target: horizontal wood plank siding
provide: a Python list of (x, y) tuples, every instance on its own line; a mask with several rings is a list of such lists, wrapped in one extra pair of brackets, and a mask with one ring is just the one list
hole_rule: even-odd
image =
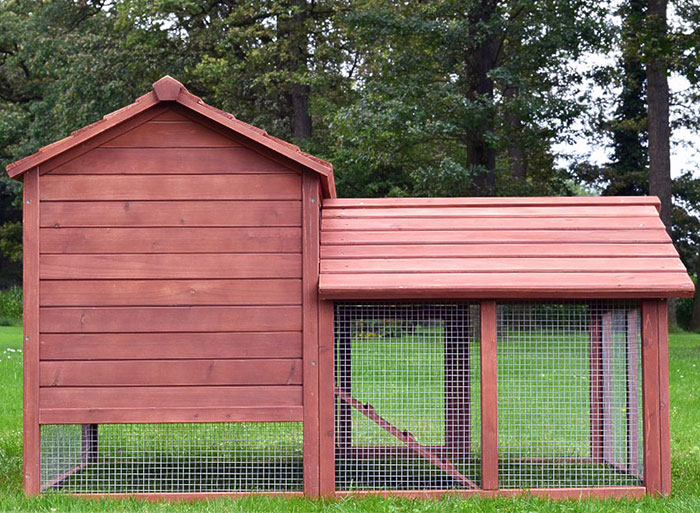
[(109, 279), (194, 279), (285, 278), (299, 278), (301, 274), (301, 253), (276, 254), (272, 253), (254, 254), (245, 253), (241, 254), (228, 253), (208, 254), (160, 254), (43, 254), (40, 259), (40, 273), (42, 280)]
[(136, 304), (150, 306), (225, 305), (301, 305), (301, 280), (296, 279), (280, 280), (263, 280), (108, 280), (86, 281), (75, 280), (63, 281), (43, 281), (40, 302), (42, 306), (127, 306)]
[(269, 159), (250, 149), (238, 145), (238, 147), (204, 148), (97, 148), (62, 165), (51, 171), (51, 175), (154, 174), (210, 174), (249, 173), (256, 174), (290, 172), (289, 168)]
[(518, 298), (549, 299), (573, 297), (601, 298), (691, 296), (693, 285), (658, 215), (658, 198), (579, 198), (437, 198), (329, 200), (324, 203), (321, 240), (321, 297), (325, 299), (458, 298), (485, 299)]
[[(40, 309), (40, 329), (42, 333), (109, 333), (132, 332), (136, 333), (234, 331), (248, 332), (265, 331), (301, 331), (301, 306), (189, 306), (182, 307), (44, 307)], [(133, 300), (138, 303), (138, 297)]]
[(108, 253), (240, 253), (263, 252), (276, 253), (283, 252), (300, 253), (301, 245), (300, 238), (301, 232), (300, 228), (169, 228), (40, 228), (40, 249), (43, 254)]
[(302, 404), (302, 386), (290, 385), (288, 386), (234, 386), (230, 387), (216, 386), (160, 387), (130, 387), (127, 394), (123, 387), (41, 387), (39, 395), (41, 408), (161, 408), (204, 406), (209, 407), (251, 407), (298, 406)]
[(298, 170), (247, 146), (241, 137), (229, 137), (226, 131), (202, 124), (176, 110), (159, 110), (156, 116), (144, 117), (144, 122), (102, 138), (102, 145), (62, 161), (42, 177), (40, 223), (40, 365), (39, 418), (42, 423), (281, 421), (302, 419), (302, 178)]
[(40, 340), (40, 357), (42, 361), (59, 360), (119, 360), (198, 359), (247, 359), (288, 358), (297, 359), (302, 357), (301, 331), (295, 332), (258, 332), (152, 333), (42, 334)]
[(70, 202), (46, 202), (42, 207), (41, 227), (47, 227), (154, 227), (214, 227), (301, 226), (301, 214), (299, 202), (294, 201), (176, 201), (164, 202), (158, 201)]
[(300, 385), (302, 381), (302, 370), (301, 359), (270, 359), (262, 360), (254, 359), (234, 360), (213, 359), (207, 360), (109, 361), (93, 361), (41, 362), (40, 371), (40, 383), (42, 387), (103, 386), (170, 386), (201, 385)]
[(42, 182), (41, 192), (41, 201), (65, 201), (72, 200), (83, 201), (116, 200), (132, 201), (141, 200), (261, 200), (300, 200), (301, 196), (299, 175), (283, 172), (282, 174), (260, 174), (166, 175), (90, 175), (80, 176), (47, 174)]

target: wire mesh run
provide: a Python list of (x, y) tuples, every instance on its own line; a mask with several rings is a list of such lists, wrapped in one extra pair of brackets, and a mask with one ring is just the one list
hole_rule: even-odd
[(479, 306), (462, 303), (426, 304), (355, 304), (339, 303), (335, 305), (336, 435), (336, 490), (405, 490), (478, 488), (480, 479)]
[(51, 425), (41, 426), (41, 472), (42, 490), (72, 493), (131, 493), (273, 491), (279, 492), (303, 491), (303, 431), (301, 422), (279, 423), (163, 424)]
[(542, 304), (531, 303), (503, 304), (498, 306), (498, 393), (499, 483), (502, 488), (640, 486), (643, 480), (641, 388), (641, 347), (640, 312), (637, 304), (614, 302)]

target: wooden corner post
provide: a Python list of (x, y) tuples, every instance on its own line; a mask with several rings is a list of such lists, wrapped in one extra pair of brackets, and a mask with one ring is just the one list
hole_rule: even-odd
[(304, 172), (302, 181), (303, 221), (302, 274), (303, 290), (303, 425), (303, 444), (304, 494), (313, 498), (319, 495), (319, 399), (318, 395), (319, 373), (319, 309), (318, 286), (319, 276), (320, 198), (318, 177), (308, 172)]
[(498, 419), (497, 400), (498, 396), (497, 387), (498, 372), (497, 361), (497, 310), (495, 301), (482, 301), (480, 318), (481, 332), (481, 422), (482, 466), (482, 490), (498, 490)]
[(649, 494), (670, 494), (670, 443), (668, 393), (668, 351), (667, 302), (662, 300), (644, 300), (642, 304), (642, 359), (643, 393), (644, 459), (644, 483)]
[(39, 168), (34, 168), (26, 173), (23, 178), (24, 187), (23, 192), (23, 361), (23, 479), (25, 492), (30, 496), (40, 493), (40, 436), (39, 413)]

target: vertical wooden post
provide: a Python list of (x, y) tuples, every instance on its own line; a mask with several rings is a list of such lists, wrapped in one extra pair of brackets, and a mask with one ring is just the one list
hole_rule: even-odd
[(603, 373), (602, 364), (602, 320), (596, 304), (589, 305), (589, 363), (590, 367), (589, 374), (590, 404), (590, 456), (593, 463), (598, 464), (603, 462), (603, 386), (602, 377)]
[(603, 438), (603, 461), (607, 464), (614, 464), (614, 445), (613, 422), (613, 375), (612, 356), (613, 339), (612, 312), (608, 310), (602, 316), (602, 396), (602, 416)]
[(321, 301), (319, 309), (319, 402), (320, 428), (320, 449), (319, 453), (320, 465), (319, 473), (320, 479), (320, 496), (332, 496), (335, 491), (335, 404), (334, 381), (334, 322), (333, 301)]
[(97, 460), (98, 450), (98, 424), (85, 424), (81, 426), (81, 463), (92, 463)]
[[(444, 336), (444, 380), (445, 424), (445, 446), (447, 451), (452, 457), (463, 458), (471, 454), (471, 444), (470, 403), (471, 397), (469, 338), (467, 327), (469, 320), (468, 306), (456, 306), (456, 311), (443, 320)], [(464, 318), (456, 313), (463, 309), (467, 311)]]
[(648, 494), (659, 494), (662, 489), (662, 484), (660, 416), (659, 407), (660, 403), (659, 370), (659, 302), (655, 300), (643, 300), (642, 305), (642, 361), (643, 383), (643, 415), (644, 437), (644, 481)]
[(303, 421), (304, 443), (304, 491), (307, 496), (314, 497), (319, 496), (319, 409), (318, 394), (319, 318), (318, 313), (319, 303), (318, 296), (319, 264), (320, 210), (319, 177), (309, 172), (304, 172), (302, 177), (303, 225), (303, 269), (302, 273), (303, 291)]
[(482, 467), (482, 489), (487, 490), (498, 490), (498, 415), (497, 404), (498, 394), (497, 390), (498, 380), (497, 349), (497, 309), (495, 301), (482, 301), (480, 318), (481, 330), (481, 423)]
[(23, 478), (25, 492), (30, 496), (40, 493), (41, 482), (39, 406), (39, 167), (25, 173), (23, 179), (24, 186), (23, 193), (23, 363)]
[(659, 369), (659, 429), (661, 473), (661, 484), (660, 493), (668, 495), (671, 491), (670, 433), (669, 375), (669, 355), (668, 332), (668, 305), (666, 300), (661, 300), (657, 302), (658, 318), (658, 342), (659, 346), (658, 355), (659, 361), (658, 365)]
[(627, 399), (626, 403), (627, 437), (627, 469), (630, 474), (644, 478), (640, 475), (639, 468), (639, 439), (638, 435), (639, 415), (639, 396), (638, 367), (639, 363), (638, 344), (638, 310), (632, 307), (627, 313), (626, 345), (627, 373)]

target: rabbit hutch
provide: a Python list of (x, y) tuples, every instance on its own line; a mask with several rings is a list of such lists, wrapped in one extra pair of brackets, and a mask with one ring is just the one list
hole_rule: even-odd
[(659, 200), (647, 197), (337, 199), (332, 165), (204, 103), (173, 78), (165, 77), (132, 104), (9, 166), (8, 175), (24, 183), (24, 485), (28, 494), (57, 493), (185, 499), (254, 493), (323, 496), (376, 493), (428, 497), (449, 493), (487, 495), (533, 493), (550, 497), (637, 496), (670, 492), (667, 299), (693, 295), (693, 285), (659, 217)]

